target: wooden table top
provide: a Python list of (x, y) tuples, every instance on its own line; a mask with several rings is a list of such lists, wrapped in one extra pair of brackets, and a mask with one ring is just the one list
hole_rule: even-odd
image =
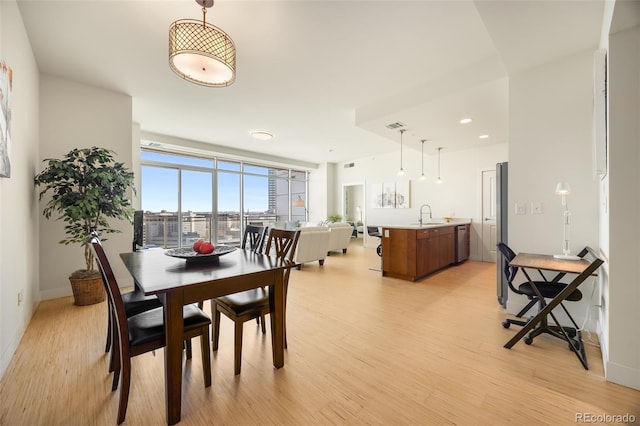
[(274, 258), (269, 256), (239, 249), (224, 255), (211, 262), (201, 263), (187, 263), (186, 259), (171, 257), (165, 254), (164, 250), (153, 249), (119, 254), (121, 259), (144, 293), (148, 295), (164, 293), (178, 287), (193, 285), (223, 280), (229, 278), (283, 268), (282, 264)]
[(527, 268), (540, 269), (559, 272), (563, 272), (579, 274), (583, 272), (591, 263), (584, 259), (576, 260), (557, 259), (552, 255), (535, 254), (527, 253), (518, 253), (514, 259), (509, 264), (510, 266)]

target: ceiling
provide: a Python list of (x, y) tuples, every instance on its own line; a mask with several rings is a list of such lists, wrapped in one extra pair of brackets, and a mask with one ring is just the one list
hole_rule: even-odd
[[(399, 132), (385, 127), (392, 123), (402, 123), (407, 131), (402, 138), (406, 148), (420, 150), (420, 139), (426, 139), (425, 154), (434, 154), (437, 146), (449, 151), (508, 141), (508, 75), (577, 52), (598, 47), (605, 0), (413, 1), (266, 1), (220, 0), (207, 12), (207, 20), (232, 36), (237, 48), (237, 80), (230, 88), (209, 88), (186, 82), (171, 71), (168, 64), (168, 28), (175, 19), (202, 18), (200, 7), (192, 0), (168, 1), (95, 1), (17, 0), (40, 72), (131, 95), (133, 102), (133, 119), (144, 131), (248, 151), (263, 152), (308, 163), (341, 162), (398, 150)], [(249, 135), (252, 130), (268, 130), (276, 135), (272, 141), (258, 141)], [(467, 116), (474, 120), (463, 126), (458, 121)]]

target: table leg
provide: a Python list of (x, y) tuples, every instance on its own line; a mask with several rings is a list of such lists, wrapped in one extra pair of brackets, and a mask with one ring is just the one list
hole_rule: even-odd
[[(554, 298), (541, 310), (511, 339), (503, 346), (510, 349), (510, 348), (521, 339), (549, 314), (551, 313), (553, 309), (563, 301), (584, 281), (603, 263), (599, 258), (591, 263), (588, 267), (568, 284), (567, 287)], [(576, 348), (574, 351), (586, 370), (587, 368), (585, 356), (580, 356), (585, 352), (580, 348)]]
[(173, 425), (179, 422), (181, 417), (182, 363), (183, 335), (184, 331), (183, 308), (183, 295), (182, 291), (176, 291), (165, 294), (164, 299), (165, 335), (166, 340), (165, 355), (165, 384), (166, 406), (166, 416), (168, 425)]
[(274, 284), (269, 287), (269, 295), (271, 326), (273, 364), (275, 368), (280, 368), (284, 366), (284, 338), (285, 316), (284, 311), (285, 307), (284, 298), (284, 286), (283, 282), (284, 270), (277, 270), (274, 274)]

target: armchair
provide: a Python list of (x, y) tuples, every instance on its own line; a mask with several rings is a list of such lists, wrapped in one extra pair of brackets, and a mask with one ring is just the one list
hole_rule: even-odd
[(300, 234), (296, 253), (294, 258), (295, 262), (301, 264), (318, 260), (320, 266), (322, 266), (327, 255), (331, 233), (329, 228), (316, 226), (307, 226), (299, 228)]
[(329, 255), (329, 252), (342, 250), (342, 252), (346, 254), (348, 246), (353, 234), (354, 228), (351, 224), (344, 222), (338, 222), (336, 223), (329, 223), (327, 227), (331, 230), (330, 235), (328, 248), (327, 255)]

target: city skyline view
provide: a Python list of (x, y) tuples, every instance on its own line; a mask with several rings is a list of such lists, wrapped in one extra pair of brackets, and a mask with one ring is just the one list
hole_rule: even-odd
[[(212, 211), (213, 179), (214, 170), (212, 160), (142, 151), (141, 159), (149, 161), (171, 161), (187, 167), (211, 168), (211, 171), (189, 170), (159, 166), (143, 165), (141, 169), (141, 207), (143, 211), (158, 212), (164, 210), (170, 212), (177, 212), (179, 204), (178, 195), (182, 198), (181, 211), (208, 212)], [(237, 171), (217, 170), (217, 176), (218, 212), (240, 212), (240, 175), (238, 166)], [(267, 212), (269, 208), (269, 178), (265, 176), (256, 176), (244, 174), (244, 212)], [(181, 191), (179, 191), (179, 181), (181, 181)]]

